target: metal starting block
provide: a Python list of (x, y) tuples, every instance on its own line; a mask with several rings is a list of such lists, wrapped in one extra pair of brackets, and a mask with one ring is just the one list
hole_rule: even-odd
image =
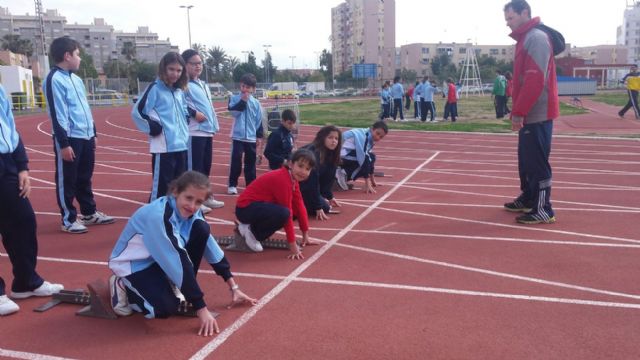
[[(214, 237), (219, 245), (224, 246), (225, 250), (233, 251), (246, 252), (253, 253), (254, 251), (249, 248), (246, 243), (245, 239), (241, 236), (237, 230), (234, 230), (234, 235), (228, 236), (214, 236)], [(280, 249), (284, 250), (288, 250), (289, 248), (287, 241), (283, 239), (273, 239), (271, 238), (260, 242), (264, 248)]]

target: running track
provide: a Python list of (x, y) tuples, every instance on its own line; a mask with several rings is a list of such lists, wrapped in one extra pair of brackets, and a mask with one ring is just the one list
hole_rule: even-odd
[[(516, 225), (513, 215), (500, 208), (518, 192), (515, 135), (499, 135), (392, 131), (376, 148), (378, 169), (391, 177), (378, 178), (380, 186), (375, 196), (356, 191), (335, 193), (343, 205), (343, 213), (326, 222), (311, 221), (311, 236), (324, 245), (305, 249), (306, 261), (288, 261), (283, 251), (268, 250), (261, 254), (227, 253), (242, 290), (262, 299), (256, 307), (223, 308), (230, 298), (226, 285), (206, 266), (199, 277), (209, 305), (221, 313), (218, 320), (223, 332), (214, 338), (196, 337), (197, 319), (146, 320), (139, 315), (112, 321), (74, 316), (77, 306), (63, 304), (43, 314), (30, 311), (47, 299), (19, 300), (20, 313), (0, 319), (0, 358), (41, 359), (183, 358), (262, 359), (466, 359), (470, 358), (623, 359), (640, 358), (640, 284), (638, 280), (640, 248), (640, 144), (637, 140), (597, 139), (555, 136), (553, 146), (554, 187), (552, 197), (558, 220), (554, 225), (526, 226)], [(127, 108), (94, 108), (99, 135), (94, 188), (99, 209), (118, 218), (117, 224), (91, 228), (87, 235), (61, 234), (53, 187), (53, 160), (49, 121), (42, 115), (19, 116), (16, 120), (29, 152), (33, 190), (31, 197), (37, 214), (40, 251), (39, 272), (49, 280), (63, 282), (68, 289), (81, 288), (94, 279), (109, 277), (106, 260), (129, 215), (147, 200), (150, 186), (150, 160), (146, 138), (134, 129)], [(228, 166), (230, 118), (221, 115), (221, 133), (215, 137), (212, 181), (217, 198), (227, 203), (208, 217), (214, 234), (231, 234), (235, 197), (225, 195)], [(299, 144), (309, 143), (318, 127), (301, 127)], [(0, 253), (0, 274), (10, 282), (10, 265), (5, 253)]]

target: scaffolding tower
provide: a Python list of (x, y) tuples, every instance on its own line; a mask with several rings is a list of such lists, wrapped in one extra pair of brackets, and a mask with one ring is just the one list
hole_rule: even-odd
[(38, 19), (38, 27), (39, 32), (37, 35), (38, 42), (35, 50), (39, 64), (41, 69), (41, 73), (43, 77), (47, 75), (49, 71), (49, 64), (46, 43), (45, 29), (44, 20), (44, 16), (42, 8), (42, 4), (41, 0), (35, 0), (35, 9), (36, 15)]
[(482, 87), (482, 81), (480, 77), (480, 73), (475, 51), (473, 46), (467, 46), (465, 58), (459, 82), (461, 86), (461, 94), (468, 96), (469, 93), (477, 93), (484, 95)]

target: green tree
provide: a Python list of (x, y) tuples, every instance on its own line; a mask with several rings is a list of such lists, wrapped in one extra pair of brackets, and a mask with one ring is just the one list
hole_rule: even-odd
[(144, 61), (140, 61), (134, 60), (133, 65), (136, 77), (139, 81), (147, 82), (151, 82), (156, 78), (157, 74), (157, 65), (148, 63)]
[(92, 56), (85, 52), (85, 51), (81, 46), (80, 51), (80, 57), (81, 59), (80, 66), (77, 72), (77, 75), (84, 79), (90, 78), (94, 79), (98, 77), (98, 73), (95, 67)]
[(229, 60), (228, 56), (221, 46), (214, 46), (208, 50), (207, 55), (206, 63), (208, 67), (212, 70), (211, 78), (217, 82), (223, 82), (227, 76), (225, 76), (224, 69), (225, 65)]
[(433, 76), (437, 78), (439, 81), (443, 81), (450, 77), (455, 81), (457, 77), (457, 69), (455, 65), (451, 61), (451, 57), (447, 54), (441, 54), (433, 59), (433, 61), (431, 64), (431, 68)]
[(224, 82), (228, 82), (232, 80), (233, 78), (233, 71), (234, 71), (236, 67), (240, 65), (240, 60), (237, 58), (232, 56), (228, 58), (227, 62), (223, 65), (222, 69), (224, 77), (224, 79), (223, 77)]
[[(270, 52), (266, 51), (265, 56), (265, 57), (262, 61), (262, 66), (265, 71), (264, 81), (267, 82), (273, 81), (274, 77), (277, 72), (277, 67), (273, 66), (272, 59)], [(268, 73), (268, 78), (267, 76)]]
[(251, 73), (255, 75), (258, 82), (264, 82), (264, 74), (262, 68), (258, 67), (256, 62), (256, 58), (253, 52), (250, 52), (247, 57), (247, 63), (242, 63), (236, 67), (233, 71), (233, 80), (238, 83), (243, 74), (247, 73)]
[(321, 54), (320, 57), (320, 67), (325, 79), (331, 79), (333, 72), (333, 65), (332, 54), (327, 49), (323, 49)]
[(126, 64), (120, 61), (115, 59), (111, 59), (103, 64), (103, 69), (104, 73), (107, 78), (123, 78), (127, 77)]
[(14, 53), (18, 54), (22, 54), (28, 57), (32, 56), (34, 51), (32, 42), (28, 39), (21, 39), (19, 35), (7, 34), (2, 37), (1, 41), (3, 50), (9, 50)]

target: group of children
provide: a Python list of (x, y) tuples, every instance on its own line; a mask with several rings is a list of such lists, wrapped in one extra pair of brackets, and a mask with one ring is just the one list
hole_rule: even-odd
[[(435, 81), (429, 81), (429, 77), (425, 76), (421, 81), (416, 81), (415, 86), (409, 89), (405, 94), (407, 97), (407, 106), (410, 102), (411, 97), (414, 102), (414, 118), (425, 122), (429, 117), (429, 122), (436, 122), (435, 118), (436, 108), (434, 99), (434, 95), (440, 91), (437, 87)], [(381, 107), (380, 120), (389, 120), (392, 118), (396, 122), (396, 115), (399, 110), (400, 114), (400, 120), (404, 121), (402, 109), (402, 97), (397, 95), (403, 90), (399, 77), (395, 77), (393, 87), (388, 80), (383, 85), (379, 94), (381, 103)], [(443, 96), (446, 99), (443, 118), (446, 122), (450, 115), (452, 122), (455, 122), (458, 115), (457, 110), (457, 100), (458, 98), (457, 89), (452, 79), (448, 77), (446, 88), (442, 90)]]

